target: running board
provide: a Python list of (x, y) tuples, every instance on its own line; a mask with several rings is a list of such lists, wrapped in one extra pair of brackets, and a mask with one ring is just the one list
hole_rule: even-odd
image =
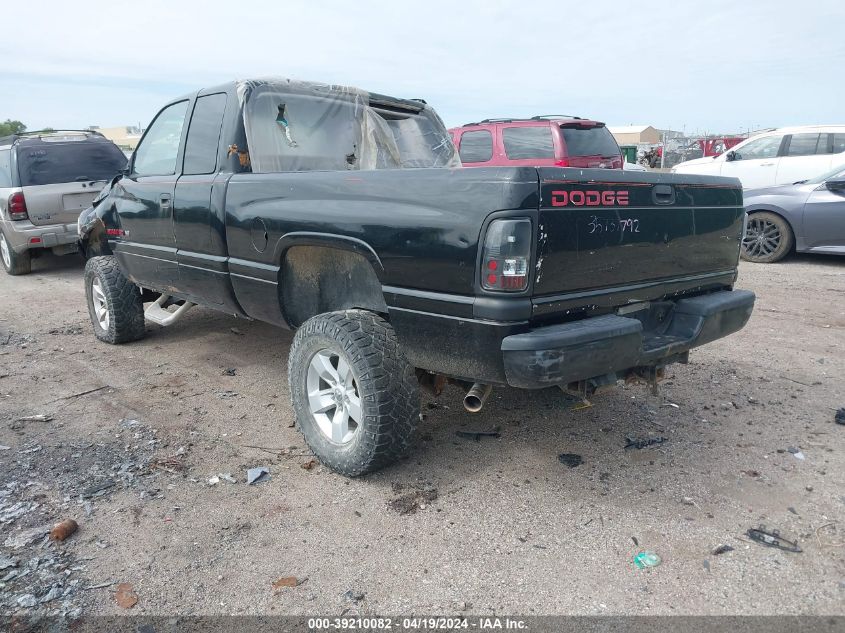
[(188, 302), (187, 301), (173, 312), (162, 307), (165, 302), (170, 299), (169, 295), (163, 294), (144, 311), (145, 318), (162, 326), (167, 326), (171, 325), (181, 318), (188, 310), (196, 304)]

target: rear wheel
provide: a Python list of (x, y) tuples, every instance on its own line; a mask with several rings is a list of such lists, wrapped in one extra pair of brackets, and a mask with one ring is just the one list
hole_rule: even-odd
[(4, 233), (0, 230), (0, 258), (7, 273), (11, 275), (18, 275), (29, 274), (31, 271), (31, 255), (29, 250), (26, 250), (21, 253), (17, 253), (13, 250)]
[(791, 251), (794, 241), (792, 230), (786, 220), (774, 213), (768, 212), (758, 212), (752, 214), (748, 217), (746, 231), (742, 244), (741, 256), (744, 260), (757, 263), (772, 263), (780, 260)]
[(392, 326), (376, 315), (365, 311), (351, 310), (318, 315), (306, 321), (297, 332), (289, 354), (289, 379), (292, 402), (299, 428), (309, 446), (320, 460), (331, 469), (348, 476), (357, 476), (382, 468), (403, 456), (410, 447), (419, 415), (418, 385), (413, 369), (402, 354)]
[(140, 339), (145, 335), (145, 325), (143, 307), (140, 289), (125, 277), (112, 256), (99, 256), (89, 259), (85, 267), (84, 280), (88, 308), (95, 335), (99, 340), (112, 344), (124, 343)]

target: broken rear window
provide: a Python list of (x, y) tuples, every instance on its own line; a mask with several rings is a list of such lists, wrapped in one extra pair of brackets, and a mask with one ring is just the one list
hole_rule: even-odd
[(260, 173), (288, 171), (325, 170), (360, 170), (402, 168), (453, 167), (460, 166), (451, 138), (437, 115), (423, 104), (377, 97), (353, 88), (279, 80), (243, 83), (239, 88), (244, 110), (244, 121), (252, 170)]

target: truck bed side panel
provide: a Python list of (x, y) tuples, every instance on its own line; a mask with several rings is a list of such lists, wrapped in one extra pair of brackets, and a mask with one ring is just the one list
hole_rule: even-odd
[(230, 180), (227, 195), (227, 239), (233, 283), (238, 300), (248, 314), (266, 320), (269, 313), (279, 314), (278, 290), (268, 292), (267, 284), (278, 284), (281, 259), (286, 249), (296, 244), (314, 243), (321, 236), (338, 247), (357, 251), (370, 260), (381, 284), (396, 291), (405, 288), (468, 296), (474, 293), (476, 259), (480, 229), (485, 217), (500, 209), (523, 209), (536, 216), (538, 193), (536, 169), (419, 169), (342, 172), (312, 172), (236, 175)]

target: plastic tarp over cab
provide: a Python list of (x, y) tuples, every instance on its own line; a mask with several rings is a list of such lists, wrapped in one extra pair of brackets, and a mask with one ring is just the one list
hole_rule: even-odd
[(355, 88), (281, 79), (269, 79), (239, 82), (238, 89), (252, 170), (257, 173), (317, 170), (359, 170), (444, 167), (460, 167), (460, 162), (449, 134), (437, 114), (422, 102), (398, 99), (369, 93)]

